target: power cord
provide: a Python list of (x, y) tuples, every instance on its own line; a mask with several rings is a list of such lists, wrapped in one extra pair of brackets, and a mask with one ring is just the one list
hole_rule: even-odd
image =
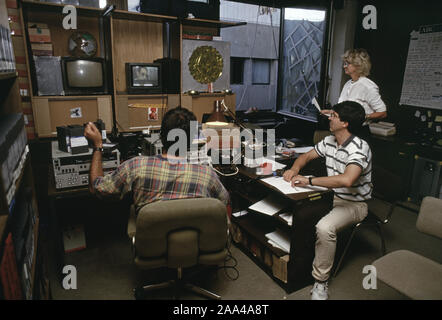
[(223, 176), (231, 176), (236, 175), (239, 171), (238, 167), (235, 165), (230, 165), (229, 167), (233, 169), (234, 171), (235, 172), (225, 173), (219, 170), (214, 166), (210, 163), (211, 166), (213, 170), (217, 172), (219, 174)]
[[(224, 265), (218, 269), (223, 269), (225, 274), (228, 279), (234, 281), (238, 279), (239, 277), (239, 270), (236, 268), (238, 264), (237, 260), (234, 257), (230, 250), (231, 245), (232, 241), (232, 236), (230, 232), (229, 233), (228, 237), (227, 246), (226, 244), (227, 253), (226, 257), (224, 261)], [(233, 269), (233, 275), (230, 275), (228, 271)], [(233, 261), (233, 265), (227, 265), (228, 262), (229, 264), (229, 261)]]

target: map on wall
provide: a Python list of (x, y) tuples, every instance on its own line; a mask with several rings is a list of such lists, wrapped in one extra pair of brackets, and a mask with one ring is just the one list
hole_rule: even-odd
[(429, 26), (421, 26), (418, 31), (413, 31), (410, 36), (410, 40), (406, 65), (401, 93), (400, 104), (404, 105), (429, 108), (442, 110), (442, 24)]

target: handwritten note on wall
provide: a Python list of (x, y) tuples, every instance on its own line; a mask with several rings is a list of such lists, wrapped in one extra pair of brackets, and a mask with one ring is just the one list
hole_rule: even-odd
[(405, 105), (429, 108), (442, 110), (442, 23), (441, 25), (425, 26), (420, 27), (418, 31), (413, 31), (410, 36), (410, 40), (406, 66), (401, 93), (400, 104)]

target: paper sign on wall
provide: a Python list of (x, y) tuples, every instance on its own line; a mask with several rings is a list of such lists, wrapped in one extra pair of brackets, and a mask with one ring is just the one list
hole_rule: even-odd
[(77, 108), (70, 109), (70, 117), (73, 118), (81, 118), (82, 116), (82, 114), (81, 107), (77, 107)]

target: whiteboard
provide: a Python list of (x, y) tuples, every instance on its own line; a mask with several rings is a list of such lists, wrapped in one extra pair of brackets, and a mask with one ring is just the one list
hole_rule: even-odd
[(437, 25), (419, 27), (419, 31), (413, 31), (410, 36), (409, 47), (400, 100), (400, 104), (404, 105), (429, 108), (442, 110), (442, 24)]

